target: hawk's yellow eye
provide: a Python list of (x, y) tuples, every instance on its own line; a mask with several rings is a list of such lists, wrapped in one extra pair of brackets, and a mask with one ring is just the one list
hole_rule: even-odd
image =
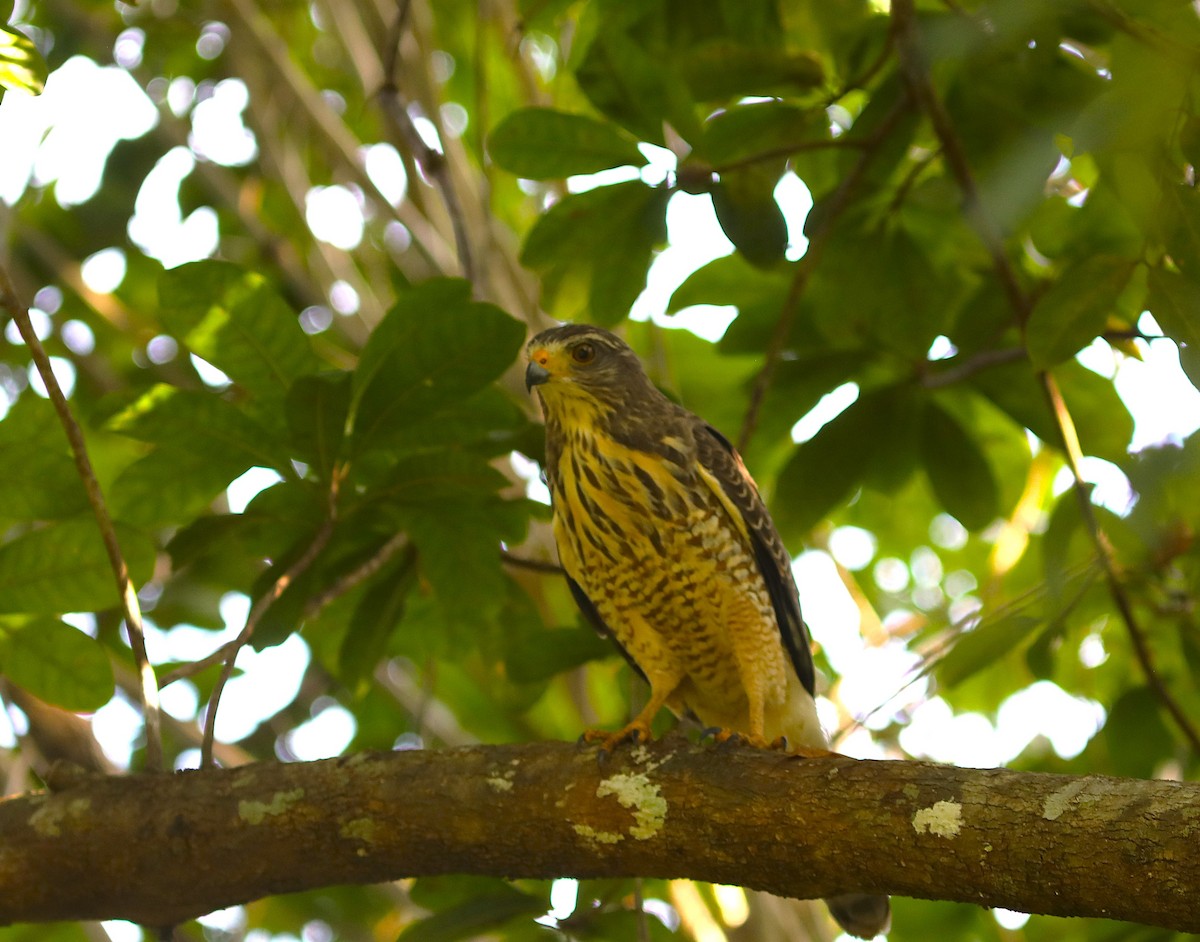
[(581, 364), (585, 364), (591, 362), (595, 356), (595, 350), (592, 344), (588, 343), (580, 343), (572, 349), (571, 354), (574, 361)]

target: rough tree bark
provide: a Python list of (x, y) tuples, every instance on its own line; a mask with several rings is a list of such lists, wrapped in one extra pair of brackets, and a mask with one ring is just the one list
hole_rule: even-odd
[(672, 740), (620, 751), (601, 764), (594, 749), (555, 743), (359, 755), (335, 760), (117, 778), (87, 777), (60, 791), (0, 801), (0, 922), (118, 918), (162, 926), (254, 898), (332, 884), (377, 882), (409, 876), (464, 872), (512, 877), (623, 876), (685, 877), (746, 886), (804, 899), (858, 889), (975, 903), (1037, 913), (1117, 918), (1188, 931), (1200, 931), (1200, 784), (962, 769), (921, 763), (799, 758), (741, 748), (699, 747)]

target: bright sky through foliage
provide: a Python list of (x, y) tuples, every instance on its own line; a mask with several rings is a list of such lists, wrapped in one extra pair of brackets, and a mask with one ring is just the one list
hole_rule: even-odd
[[(1045, 736), (1064, 759), (1077, 754), (1103, 722), (1103, 708), (1042, 681), (1008, 698), (994, 723), (978, 713), (954, 715), (939, 697), (924, 702), (925, 682), (904, 686), (919, 660), (901, 641), (867, 647), (858, 629), (858, 609), (836, 573), (834, 556), (814, 549), (795, 561), (806, 618), (842, 679), (836, 691), (846, 715), (824, 700), (821, 714), (834, 726), (876, 710), (894, 693), (900, 696), (870, 722), (884, 723), (899, 709), (913, 710), (900, 741), (911, 754), (964, 765), (990, 766), (1011, 761), (1037, 736)], [(82, 203), (95, 195), (107, 155), (118, 140), (143, 136), (158, 120), (154, 105), (123, 69), (76, 57), (55, 70), (41, 98), (9, 93), (0, 106), (0, 138), (6, 145), (0, 168), (0, 198), (12, 205), (30, 184), (55, 184), (54, 195), (64, 206)], [(218, 238), (216, 213), (206, 206), (182, 216), (179, 187), (201, 161), (237, 166), (254, 159), (258, 145), (242, 120), (248, 93), (240, 80), (223, 81), (192, 108), (189, 146), (169, 149), (146, 178), (128, 229), (134, 244), (169, 267), (213, 254)], [(671, 293), (698, 267), (733, 250), (714, 216), (709, 197), (678, 193), (666, 211), (670, 245), (658, 255), (632, 316), (718, 340), (735, 314), (733, 308), (695, 307), (670, 317), (663, 313)], [(1182, 376), (1174, 343), (1136, 341), (1143, 360), (1116, 357), (1099, 340), (1078, 356), (1090, 368), (1115, 380), (1136, 421), (1134, 448), (1188, 435), (1200, 425), (1200, 393)], [(292, 700), (310, 656), (299, 635), (260, 654), (244, 648), (237, 665), (244, 672), (230, 683), (216, 729), (219, 740), (235, 741)], [(307, 196), (307, 222), (314, 235), (337, 249), (352, 250), (363, 238), (365, 220), (361, 196), (344, 185), (315, 186)], [(151, 656), (160, 662), (200, 657), (237, 632), (246, 615), (246, 599), (230, 596), (224, 607), (230, 627), (222, 634), (185, 628), (151, 633)], [(353, 736), (353, 718), (344, 708), (329, 706), (292, 732), (286, 746), (297, 759), (336, 754)], [(133, 710), (118, 698), (98, 714), (95, 731), (113, 760), (125, 763), (140, 725)], [(787, 220), (791, 260), (804, 253), (802, 225), (812, 201), (802, 182), (789, 173), (774, 192)], [(408, 188), (400, 158), (388, 144), (363, 149), (366, 171), (388, 199), (399, 203)], [(124, 253), (111, 247), (85, 260), (81, 274), (88, 287), (100, 294), (114, 289), (125, 273)], [(796, 441), (806, 440), (857, 398), (857, 387), (850, 383), (829, 395), (792, 430)], [(1128, 505), (1128, 484), (1112, 464), (1089, 459), (1084, 474), (1100, 487), (1100, 502), (1119, 512)], [(253, 495), (279, 477), (253, 468), (229, 487), (230, 511), (240, 512)], [(167, 711), (181, 719), (194, 719), (198, 704), (194, 689), (183, 684), (163, 695)], [(842, 552), (833, 544), (838, 563), (869, 574), (874, 550), (860, 542)], [(652, 162), (641, 174), (650, 183), (674, 171), (674, 156), (660, 148), (642, 147)], [(572, 193), (632, 175), (629, 168), (569, 181)], [(195, 86), (172, 83), (167, 98), (178, 115), (191, 108)], [(840, 748), (854, 754), (871, 754), (873, 744), (860, 732), (851, 732)], [(140, 53), (135, 37), (128, 37), (117, 58), (135, 64)], [(546, 496), (533, 468), (525, 468), (532, 497)], [(74, 368), (57, 358), (54, 364), (69, 391)], [(10, 727), (0, 721), (0, 745), (13, 741)], [(892, 561), (905, 581), (912, 561)], [(357, 310), (358, 298), (345, 297), (345, 312)], [(1156, 326), (1146, 317), (1145, 332), (1154, 334)], [(880, 565), (877, 578), (887, 578), (888, 567)]]

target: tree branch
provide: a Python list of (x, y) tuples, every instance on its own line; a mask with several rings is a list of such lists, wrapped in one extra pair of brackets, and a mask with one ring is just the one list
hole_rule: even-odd
[(964, 769), (922, 763), (861, 761), (840, 757), (812, 760), (752, 749), (698, 747), (675, 738), (618, 753), (601, 765), (593, 748), (551, 743), (371, 754), (311, 763), (257, 765), (181, 773), (170, 777), (89, 778), (62, 792), (0, 802), (0, 922), (122, 918), (148, 925), (166, 925), (267, 895), (336, 884), (376, 882), (421, 875), (468, 873), (530, 878), (624, 876), (680, 877), (742, 885), (802, 899), (858, 890), (962, 901), (1032, 912), (1125, 919), (1186, 931), (1200, 931), (1200, 858), (1194, 852), (1200, 809), (1200, 784)]
[(426, 143), (409, 113), (407, 103), (401, 94), (397, 81), (400, 45), (412, 0), (399, 0), (397, 12), (387, 40), (388, 44), (384, 66), (384, 81), (379, 93), (382, 110), (423, 172), (440, 190), (454, 235), (459, 264), (463, 277), (474, 286), (477, 273), (462, 205), (444, 154)]
[(259, 622), (292, 582), (307, 570), (327, 544), (333, 532), (335, 518), (333, 512), (336, 499), (337, 480), (336, 476), (330, 499), (330, 513), (302, 555), (275, 580), (270, 591), (263, 594), (254, 604), (249, 613), (244, 627), (235, 640), (223, 646), (216, 652), (222, 655), (224, 661), (221, 672), (210, 696), (206, 710), (201, 749), (201, 767), (212, 766), (216, 718), (223, 691), (231, 676), (238, 653), (250, 640)]
[(27, 307), (20, 301), (7, 269), (0, 265), (0, 308), (8, 310), (29, 350), (35, 366), (62, 425), (107, 553), (123, 612), (127, 635), (139, 675), (139, 692), (145, 725), (147, 769), (161, 771), (163, 764), (157, 679), (147, 654), (140, 607), (109, 511), (89, 457), (83, 433), (54, 374), (51, 362), (33, 328)]
[(1098, 521), (1091, 499), (1090, 488), (1081, 476), (1081, 463), (1083, 456), (1074, 422), (1053, 373), (1046, 371), (1039, 374), (1049, 408), (1060, 436), (1084, 525), (1095, 548), (1113, 600), (1130, 636), (1135, 655), (1151, 689), (1177, 724), (1195, 754), (1200, 756), (1200, 734), (1158, 673), (1145, 633), (1137, 617), (1118, 568), (1113, 547)]

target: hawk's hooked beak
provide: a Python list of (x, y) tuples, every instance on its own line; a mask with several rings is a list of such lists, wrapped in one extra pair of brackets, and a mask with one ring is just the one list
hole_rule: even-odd
[(525, 373), (525, 384), (528, 391), (532, 391), (533, 386), (542, 384), (546, 382), (551, 378), (551, 374), (547, 369), (537, 362), (530, 362)]

